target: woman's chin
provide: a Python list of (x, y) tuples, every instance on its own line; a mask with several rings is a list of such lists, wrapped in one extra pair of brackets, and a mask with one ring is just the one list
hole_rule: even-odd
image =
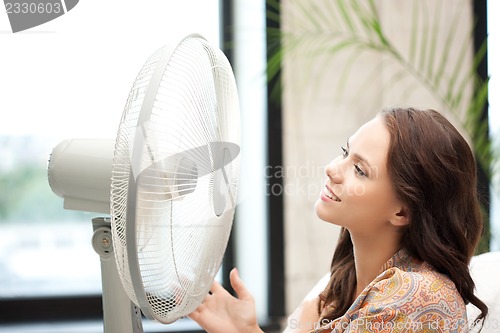
[(332, 216), (331, 217), (331, 212), (329, 212), (325, 211), (325, 207), (323, 206), (322, 201), (321, 199), (318, 199), (315, 204), (314, 206), (314, 210), (317, 217), (323, 221), (328, 223), (335, 224), (336, 224)]

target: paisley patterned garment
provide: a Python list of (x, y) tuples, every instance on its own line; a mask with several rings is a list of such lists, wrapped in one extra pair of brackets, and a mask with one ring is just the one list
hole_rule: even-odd
[(331, 333), (350, 332), (427, 332), (443, 332), (460, 333), (468, 331), (468, 325), (465, 305), (453, 282), (445, 275), (438, 273), (433, 267), (426, 263), (410, 257), (405, 250), (400, 250), (383, 266), (382, 271), (362, 292), (344, 315), (329, 323), (325, 323)]

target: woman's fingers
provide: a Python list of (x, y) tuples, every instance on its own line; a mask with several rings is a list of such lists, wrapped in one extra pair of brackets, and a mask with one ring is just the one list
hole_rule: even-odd
[(202, 303), (198, 308), (194, 310), (194, 311), (187, 315), (187, 317), (197, 322), (198, 322), (200, 318), (202, 315), (204, 308)]
[(253, 297), (246, 287), (244, 283), (239, 276), (239, 271), (235, 268), (233, 268), (230, 273), (230, 281), (231, 285), (237, 294), (239, 299), (249, 299), (253, 298)]
[(233, 269), (230, 274), (230, 281), (233, 288), (236, 292), (239, 298), (233, 296), (217, 282), (213, 283), (202, 304), (188, 316), (195, 321), (206, 331), (210, 333), (218, 333), (222, 332), (227, 333), (262, 332), (257, 324), (255, 307), (255, 303), (252, 296), (249, 292), (240, 278), (237, 270)]
[(216, 281), (214, 281), (210, 289), (210, 293), (213, 294), (224, 292), (226, 292), (226, 290)]

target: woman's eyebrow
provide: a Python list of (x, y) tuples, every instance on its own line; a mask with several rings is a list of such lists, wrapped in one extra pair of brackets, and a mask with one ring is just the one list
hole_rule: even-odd
[[(367, 159), (360, 155), (356, 153), (352, 155), (354, 156), (353, 157), (361, 161), (369, 167), (371, 168), (371, 164), (369, 163)], [(349, 151), (349, 139), (351, 138), (348, 138), (346, 144)]]

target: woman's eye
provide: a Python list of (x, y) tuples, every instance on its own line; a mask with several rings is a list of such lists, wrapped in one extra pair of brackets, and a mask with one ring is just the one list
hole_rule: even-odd
[(343, 147), (341, 147), (342, 153), (342, 157), (345, 158), (348, 156), (348, 151)]
[(365, 177), (366, 175), (366, 174), (359, 165), (355, 164), (354, 166), (355, 168), (355, 172), (360, 176), (361, 176)]

